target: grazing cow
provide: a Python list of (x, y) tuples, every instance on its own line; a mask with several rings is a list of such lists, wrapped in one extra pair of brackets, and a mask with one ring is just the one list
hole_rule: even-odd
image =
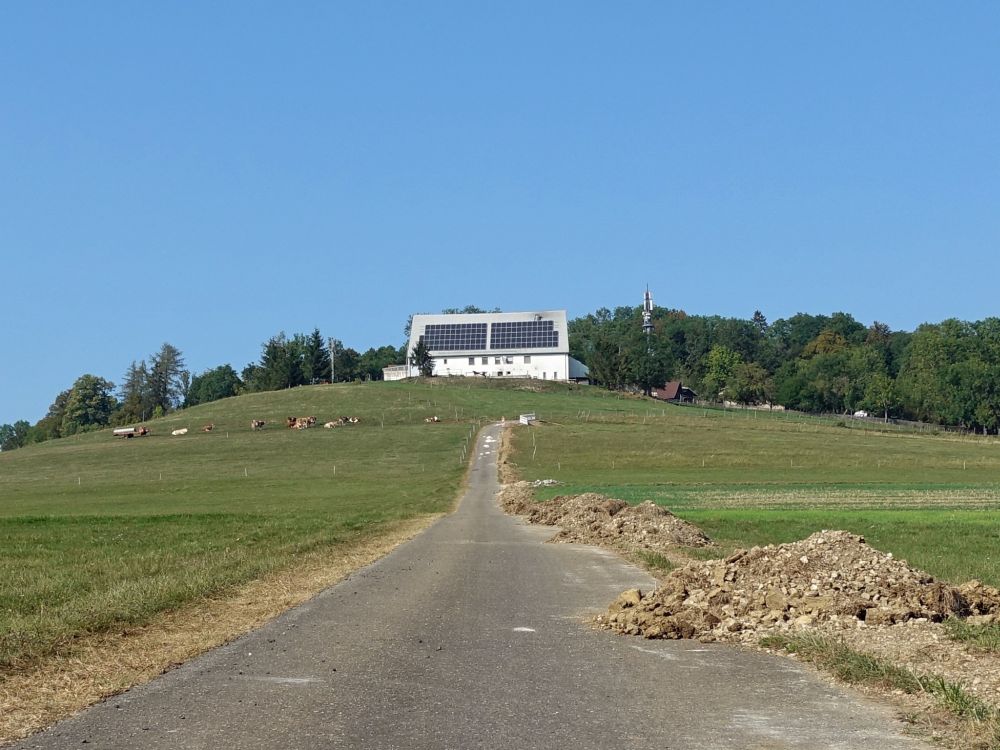
[(214, 423), (210, 423), (203, 426), (202, 429), (203, 432), (211, 432), (214, 428)]
[(340, 426), (340, 421), (329, 421), (325, 423), (324, 422), (323, 427), (328, 429), (332, 429)]
[(294, 427), (300, 430), (305, 429), (317, 423), (317, 418), (314, 416), (310, 416), (308, 417), (301, 417), (295, 418), (295, 422)]
[(439, 417), (435, 415), (436, 416), (428, 417), (424, 419), (425, 423), (436, 423), (441, 421)]
[(297, 420), (296, 417), (287, 417), (286, 420), (287, 428), (292, 429), (296, 427)]
[(351, 416), (346, 418), (347, 422), (351, 424), (357, 424), (361, 421), (358, 417), (354, 416)]
[(179, 428), (181, 429), (176, 429), (171, 432), (171, 436), (179, 436), (184, 435), (188, 433), (188, 428)]
[(250, 424), (253, 431), (256, 431), (264, 429), (266, 423), (265, 420), (252, 419)]

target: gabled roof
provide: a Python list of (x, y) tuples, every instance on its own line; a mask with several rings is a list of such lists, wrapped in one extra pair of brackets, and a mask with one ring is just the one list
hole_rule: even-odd
[(670, 381), (664, 385), (661, 389), (658, 389), (662, 395), (662, 398), (668, 400), (677, 399), (681, 389), (681, 381)]
[(656, 398), (669, 401), (678, 400), (692, 400), (697, 397), (697, 393), (691, 389), (683, 385), (681, 381), (671, 381), (659, 388), (652, 389)]
[(529, 312), (458, 314), (413, 314), (411, 324), (411, 333), (407, 351), (412, 351), (420, 339), (424, 338), (430, 352), (435, 355), (521, 352), (554, 353), (565, 354), (569, 351), (567, 318), (565, 309)]

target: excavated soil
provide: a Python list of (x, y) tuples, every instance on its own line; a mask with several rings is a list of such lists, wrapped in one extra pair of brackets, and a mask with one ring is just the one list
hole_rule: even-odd
[[(598, 494), (560, 496), (545, 502), (535, 502), (534, 491), (539, 486), (553, 484), (552, 480), (516, 482), (514, 466), (505, 461), (499, 502), (506, 512), (525, 516), (530, 522), (561, 527), (553, 541), (576, 541), (624, 550), (651, 550), (684, 563), (660, 578), (658, 589), (644, 593), (636, 588), (622, 593), (596, 621), (597, 626), (624, 634), (673, 639), (681, 638), (738, 643), (757, 647), (764, 636), (776, 633), (816, 633), (837, 638), (852, 648), (923, 675), (935, 675), (960, 686), (989, 705), (1000, 707), (1000, 655), (949, 638), (942, 621), (955, 616), (974, 624), (1000, 624), (1000, 590), (974, 580), (958, 586), (939, 581), (894, 556), (871, 548), (862, 537), (843, 531), (822, 531), (796, 542), (737, 551), (724, 560), (691, 561), (682, 548), (710, 545), (712, 541), (694, 526), (650, 502), (635, 506)], [(932, 730), (951, 747), (995, 747), (979, 737), (968, 739), (965, 728), (945, 722)], [(893, 696), (913, 714), (928, 717), (936, 711), (928, 696), (899, 695)]]
[(651, 638), (697, 638), (701, 640), (757, 640), (762, 631), (784, 630), (827, 623), (837, 628), (888, 625), (916, 620), (939, 622), (948, 617), (991, 612), (993, 592), (980, 585), (979, 593), (936, 581), (929, 575), (867, 545), (863, 538), (843, 531), (821, 531), (799, 542), (740, 550), (724, 560), (690, 563), (667, 574), (656, 591), (641, 595), (634, 591), (626, 592), (612, 606), (603, 624), (612, 629)]
[(701, 547), (711, 545), (711, 540), (697, 527), (677, 517), (665, 509), (649, 501), (632, 506), (621, 500), (594, 493), (575, 495), (561, 495), (544, 502), (533, 501), (533, 489), (551, 483), (551, 479), (537, 482), (518, 482), (502, 487), (499, 499), (501, 506), (509, 513), (524, 515), (530, 523), (561, 527), (552, 541), (575, 542), (607, 546), (626, 551), (643, 550), (667, 555), (678, 547)]
[[(949, 638), (941, 621), (953, 616), (978, 624), (1000, 623), (1000, 591), (974, 580), (957, 587), (937, 580), (890, 555), (868, 547), (863, 538), (844, 531), (821, 531), (799, 542), (740, 550), (725, 560), (692, 562), (665, 575), (654, 592), (626, 591), (595, 622), (603, 628), (648, 638), (691, 638), (703, 641), (725, 641), (757, 646), (763, 636), (775, 633), (816, 633), (837, 638), (853, 649), (923, 675), (934, 675), (956, 684), (988, 704), (1000, 708), (1000, 655)], [(963, 738), (963, 730), (945, 722), (943, 732), (954, 735), (950, 746), (987, 747)], [(911, 707), (921, 699), (900, 695), (894, 697)]]

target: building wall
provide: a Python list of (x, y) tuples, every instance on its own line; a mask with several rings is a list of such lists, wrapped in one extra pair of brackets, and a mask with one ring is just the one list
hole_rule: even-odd
[(471, 351), (458, 354), (434, 355), (434, 374), (438, 376), (465, 376), (512, 377), (557, 380), (567, 380), (569, 376), (569, 358), (568, 354), (527, 352), (515, 353), (502, 353), (479, 351)]
[(406, 365), (395, 365), (383, 368), (383, 379), (387, 381), (400, 380), (410, 377), (410, 368)]

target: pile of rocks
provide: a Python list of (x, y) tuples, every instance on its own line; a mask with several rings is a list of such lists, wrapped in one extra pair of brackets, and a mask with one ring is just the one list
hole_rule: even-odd
[(823, 624), (839, 628), (898, 623), (918, 619), (939, 621), (951, 615), (989, 615), (1000, 606), (1000, 592), (975, 581), (960, 588), (936, 581), (929, 575), (868, 546), (862, 537), (843, 531), (823, 531), (797, 542), (738, 551), (726, 559), (691, 563), (668, 574), (656, 591), (644, 594), (636, 590), (626, 591), (598, 621), (601, 626), (650, 638), (697, 638), (701, 640), (754, 640), (763, 632)]
[(603, 545), (624, 549), (638, 549), (661, 553), (678, 546), (701, 547), (712, 544), (711, 540), (697, 527), (675, 516), (667, 510), (648, 501), (632, 507), (621, 500), (594, 493), (575, 495), (562, 495), (543, 502), (534, 502), (532, 490), (538, 485), (527, 481), (504, 486), (500, 496), (501, 505), (507, 512), (525, 515), (530, 523), (558, 526), (562, 529), (553, 540)]

